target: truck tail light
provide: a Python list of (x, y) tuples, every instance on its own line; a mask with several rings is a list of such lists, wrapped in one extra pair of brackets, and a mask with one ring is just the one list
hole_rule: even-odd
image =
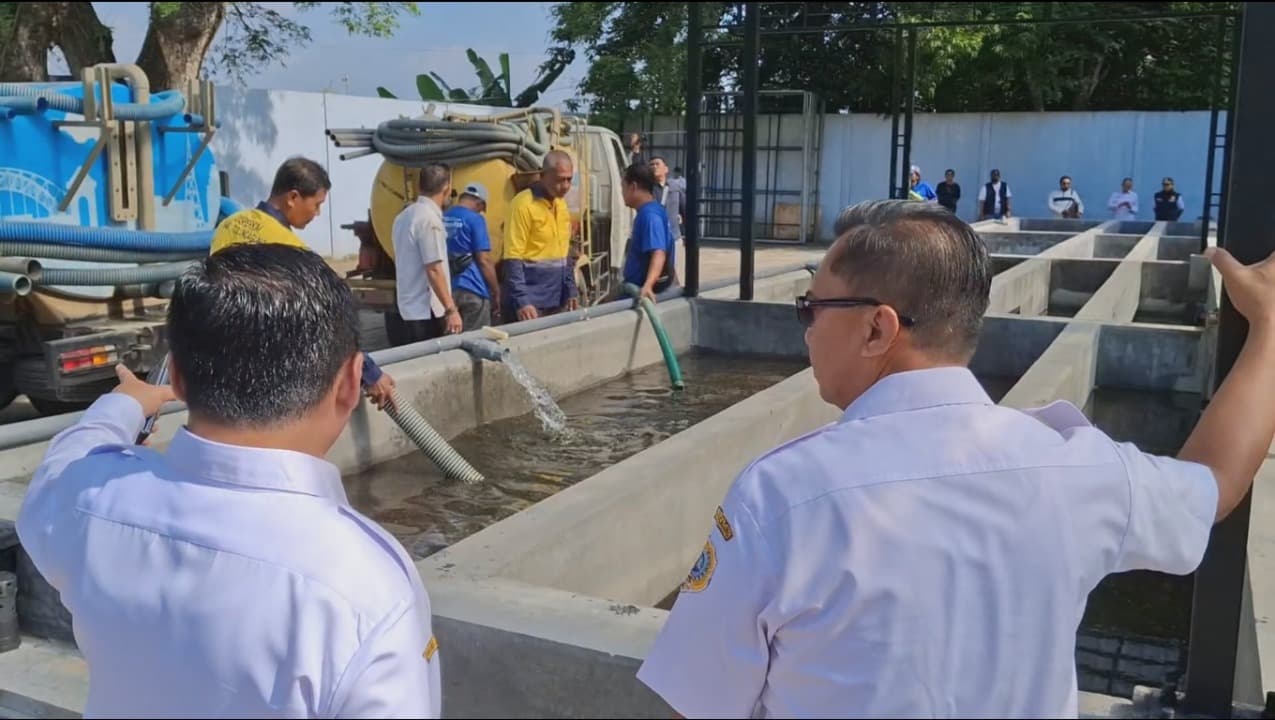
[(77, 372), (110, 366), (119, 363), (119, 354), (115, 345), (106, 345), (83, 348), (59, 354), (59, 366), (62, 374), (72, 374)]

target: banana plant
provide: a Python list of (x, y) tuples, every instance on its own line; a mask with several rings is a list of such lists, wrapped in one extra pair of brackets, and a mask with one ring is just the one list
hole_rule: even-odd
[[(575, 57), (574, 51), (568, 47), (551, 49), (549, 59), (539, 68), (540, 74), (534, 83), (515, 97), (512, 91), (509, 53), (500, 53), (498, 59), (500, 74), (495, 74), (487, 60), (479, 56), (472, 48), (467, 50), (467, 56), (477, 75), (479, 87), (469, 90), (452, 87), (435, 72), (416, 76), (416, 86), (421, 99), (425, 101), (466, 103), (502, 107), (528, 107), (536, 102), (541, 94), (558, 78)], [(396, 95), (384, 87), (378, 87), (377, 92), (381, 98), (397, 99)]]

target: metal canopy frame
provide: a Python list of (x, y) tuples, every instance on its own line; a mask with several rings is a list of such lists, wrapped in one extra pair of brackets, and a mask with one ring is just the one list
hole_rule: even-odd
[[(1222, 51), (1215, 66), (1200, 246), (1206, 245), (1215, 206), (1218, 210), (1218, 241), (1245, 263), (1257, 262), (1275, 250), (1275, 243), (1264, 224), (1263, 174), (1275, 161), (1275, 145), (1262, 136), (1275, 122), (1275, 96), (1263, 91), (1261, 79), (1275, 76), (1275, 59), (1262, 52), (1261, 37), (1275, 37), (1275, 4), (1244, 3), (1240, 11), (1223, 2), (1199, 10), (1151, 9), (1113, 3), (895, 3), (896, 12), (871, 15), (813, 9), (805, 2), (735, 3), (732, 15), (743, 22), (705, 27), (700, 5), (688, 2), (686, 157), (687, 196), (685, 292), (696, 296), (699, 285), (701, 118), (704, 97), (702, 55), (704, 47), (743, 46), (738, 92), (742, 93), (744, 162), (742, 176), (741, 218), (755, 218), (758, 72), (759, 51), (767, 38), (801, 35), (893, 31), (895, 39), (892, 97), (893, 150), (889, 182), (891, 197), (906, 193), (911, 152), (916, 39), (926, 28), (999, 25), (1120, 24), (1192, 19), (1215, 22), (1220, 40), (1231, 34), (1230, 52)], [(1249, 498), (1213, 531), (1206, 557), (1196, 574), (1186, 676), (1181, 699), (1185, 711), (1217, 717), (1231, 716), (1242, 598), (1245, 585)], [(1221, 383), (1243, 344), (1248, 327), (1224, 298), (1220, 324), (1217, 382)], [(740, 300), (753, 299), (755, 248), (752, 223), (740, 222)], [(763, 16), (803, 9), (801, 24), (762, 30)], [(1216, 154), (1221, 150), (1221, 187), (1215, 190)], [(1041, 11), (1027, 16), (1021, 11), (1028, 8)], [(1177, 692), (1168, 692), (1165, 700), (1176, 700)], [(1224, 127), (1220, 114), (1227, 110)]]

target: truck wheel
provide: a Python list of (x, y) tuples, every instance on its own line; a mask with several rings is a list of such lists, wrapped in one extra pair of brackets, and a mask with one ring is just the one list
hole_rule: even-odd
[(76, 412), (87, 409), (91, 404), (87, 402), (69, 402), (52, 399), (47, 399), (34, 396), (27, 396), (35, 410), (43, 416), (59, 415), (67, 413)]

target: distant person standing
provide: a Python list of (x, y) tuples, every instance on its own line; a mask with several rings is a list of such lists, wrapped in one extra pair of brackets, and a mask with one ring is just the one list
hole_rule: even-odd
[(668, 177), (669, 169), (663, 157), (655, 156), (651, 161), (649, 166), (652, 171), (656, 185), (654, 191), (655, 198), (660, 201), (667, 215), (670, 229), (674, 241), (680, 241), (682, 237), (682, 222), (685, 209), (685, 196), (683, 191)]
[(938, 204), (956, 214), (959, 201), (961, 197), (961, 186), (955, 180), (955, 173), (954, 169), (947, 169), (945, 172), (944, 181), (937, 186), (936, 191)]
[(1154, 195), (1155, 207), (1155, 220), (1160, 221), (1177, 221), (1185, 209), (1183, 198), (1176, 190), (1173, 178), (1165, 177), (1162, 182), (1162, 190)]
[(1055, 218), (1080, 218), (1084, 212), (1083, 202), (1078, 194), (1072, 187), (1072, 179), (1064, 174), (1059, 181), (1059, 189), (1052, 192), (1048, 199), (1049, 208)]
[(630, 165), (645, 165), (649, 163), (647, 155), (644, 151), (642, 145), (642, 136), (636, 132), (629, 135), (629, 156), (628, 160)]
[(493, 313), (498, 314), (500, 305), (499, 289), (486, 221), (483, 216), (487, 208), (488, 192), (481, 183), (469, 183), (461, 193), (456, 204), (444, 213), (444, 224), (446, 229), (448, 257), (454, 299), (462, 320), (463, 331), (468, 332), (491, 324)]
[(978, 221), (989, 218), (1000, 220), (1011, 216), (1011, 205), (1012, 193), (1007, 183), (1002, 181), (999, 169), (993, 169), (990, 174), (990, 181), (981, 188), (978, 199), (979, 203)]
[(910, 169), (910, 194), (913, 199), (929, 202), (937, 202), (937, 195), (930, 185), (922, 180), (921, 169), (917, 166), (913, 165)]
[(1122, 187), (1120, 191), (1112, 194), (1109, 200), (1108, 205), (1114, 219), (1124, 221), (1135, 220), (1138, 210), (1138, 197), (1133, 188), (1134, 184), (1131, 178), (1126, 177), (1122, 182)]

